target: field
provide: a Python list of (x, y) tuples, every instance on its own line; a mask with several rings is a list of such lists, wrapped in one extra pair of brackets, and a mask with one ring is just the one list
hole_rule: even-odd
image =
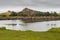
[(1, 29), (0, 27), (0, 40), (60, 40), (60, 28), (53, 28), (46, 32), (34, 32), (30, 30), (25, 31), (21, 31), (11, 30)]

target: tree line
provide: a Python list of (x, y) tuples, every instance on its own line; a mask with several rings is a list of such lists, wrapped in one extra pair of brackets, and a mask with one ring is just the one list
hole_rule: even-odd
[[(57, 12), (51, 12), (51, 13), (50, 12), (35, 12), (32, 14), (32, 13), (24, 13), (24, 12), (19, 12), (17, 13), (17, 12), (12, 11), (11, 14), (9, 16), (24, 16), (25, 18), (26, 16), (60, 16), (57, 14)], [(6, 15), (2, 15), (3, 16), (5, 17)], [(0, 15), (1, 16), (1, 15)]]
[(35, 12), (34, 14), (28, 13), (18, 12), (20, 13), (11, 13), (11, 16), (60, 16), (55, 12), (50, 12), (52, 13), (48, 12)]

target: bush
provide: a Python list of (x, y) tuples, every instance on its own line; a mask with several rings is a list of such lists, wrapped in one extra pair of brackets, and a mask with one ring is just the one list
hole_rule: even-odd
[(60, 28), (53, 28), (49, 30), (47, 31), (49, 32), (60, 32)]
[(5, 27), (1, 27), (0, 30), (6, 30), (6, 28)]

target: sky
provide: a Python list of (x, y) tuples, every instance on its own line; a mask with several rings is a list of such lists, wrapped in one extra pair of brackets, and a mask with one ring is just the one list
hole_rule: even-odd
[(49, 12), (53, 11), (60, 12), (60, 0), (0, 0), (0, 12), (4, 12), (9, 10), (18, 12), (19, 11), (20, 11), (25, 8), (29, 8), (34, 10), (43, 11), (49, 11)]

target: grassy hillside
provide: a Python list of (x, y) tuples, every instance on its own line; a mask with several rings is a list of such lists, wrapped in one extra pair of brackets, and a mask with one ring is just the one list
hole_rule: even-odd
[[(54, 32), (55, 28), (54, 30), (52, 29), (51, 29), (47, 32), (39, 32), (27, 31), (15, 31), (3, 29), (0, 29), (0, 40), (60, 40), (60, 30), (59, 32), (60, 29), (60, 28), (58, 28), (59, 30), (56, 32)], [(53, 31), (50, 31), (51, 30)]]

